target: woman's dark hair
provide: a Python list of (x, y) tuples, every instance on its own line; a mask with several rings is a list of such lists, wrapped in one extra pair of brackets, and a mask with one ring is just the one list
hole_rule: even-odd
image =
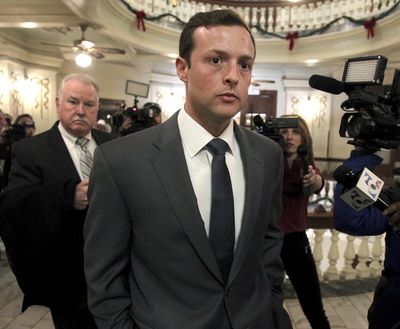
[(20, 121), (24, 118), (28, 118), (32, 121), (34, 121), (31, 115), (26, 113), (25, 114), (21, 114), (17, 116), (14, 122), (14, 124), (20, 124)]
[(201, 12), (197, 13), (193, 16), (191, 18), (185, 26), (180, 36), (179, 45), (179, 56), (183, 58), (187, 62), (189, 69), (191, 65), (190, 60), (192, 51), (194, 47), (193, 33), (198, 27), (202, 27), (221, 26), (241, 26), (247, 30), (251, 38), (255, 51), (255, 41), (250, 29), (247, 25), (237, 13), (232, 10), (228, 9), (223, 9), (206, 12)]

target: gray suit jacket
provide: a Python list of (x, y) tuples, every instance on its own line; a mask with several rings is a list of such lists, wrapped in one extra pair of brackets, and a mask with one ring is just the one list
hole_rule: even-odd
[(217, 321), (224, 309), (224, 303), (234, 329), (258, 329), (291, 328), (286, 312), (282, 308), (281, 285), (284, 273), (280, 259), (281, 234), (275, 223), (281, 210), (283, 159), (280, 146), (267, 138), (235, 125), (235, 134), (240, 148), (244, 166), (246, 183), (243, 222), (228, 283), (224, 285), (216, 260), (210, 247), (191, 182), (178, 129), (176, 114), (165, 123), (98, 147), (95, 153), (89, 192), (90, 205), (84, 229), (85, 274), (87, 279), (89, 306), (94, 315), (99, 328), (182, 329), (216, 329), (221, 327)]

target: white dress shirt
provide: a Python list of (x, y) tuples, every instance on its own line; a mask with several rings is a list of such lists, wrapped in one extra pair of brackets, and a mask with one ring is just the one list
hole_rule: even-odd
[[(82, 173), (80, 167), (80, 155), (82, 151), (82, 148), (78, 145), (76, 143), (77, 137), (72, 136), (62, 125), (63, 124), (59, 123), (58, 128), (60, 132), (66, 146), (72, 159), (76, 169), (82, 181), (83, 178)], [(93, 156), (93, 154), (95, 149), (97, 145), (92, 136), (90, 132), (88, 132), (90, 133), (84, 137), (89, 139), (89, 143), (87, 145), (88, 149)]]
[[(204, 223), (207, 236), (209, 232), (212, 193), (211, 174), (212, 153), (207, 150), (206, 146), (214, 137), (187, 114), (184, 109), (179, 111), (178, 118), (178, 125), (182, 141), (185, 156), (192, 184), (197, 200), (200, 213)], [(233, 128), (233, 119), (230, 124), (218, 138), (223, 139), (230, 146), (230, 151), (226, 152), (226, 162), (231, 178), (234, 201), (235, 227), (235, 248), (240, 233), (244, 206), (245, 192), (245, 183), (243, 165), (238, 144), (234, 135)]]

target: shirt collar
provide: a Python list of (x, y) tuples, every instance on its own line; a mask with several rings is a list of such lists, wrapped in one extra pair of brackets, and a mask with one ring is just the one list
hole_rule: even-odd
[[(68, 140), (73, 143), (75, 143), (78, 137), (76, 137), (70, 134), (64, 127), (61, 123), (59, 121), (58, 128), (62, 136)], [(89, 139), (90, 142), (91, 138), (91, 132), (90, 132), (85, 136), (84, 137)]]
[[(189, 153), (190, 157), (196, 156), (214, 137), (205, 129), (199, 124), (183, 109), (179, 112), (178, 117), (178, 125), (182, 140), (182, 141)], [(223, 139), (230, 146), (230, 151), (233, 155), (237, 152), (234, 141), (233, 120), (231, 120), (228, 126), (218, 138)]]

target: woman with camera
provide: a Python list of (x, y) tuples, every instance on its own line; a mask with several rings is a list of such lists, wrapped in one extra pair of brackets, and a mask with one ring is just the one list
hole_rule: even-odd
[(285, 270), (295, 290), (304, 313), (313, 329), (331, 329), (323, 306), (318, 276), (309, 241), (306, 234), (307, 226), (307, 212), (309, 196), (314, 193), (318, 193), (324, 187), (324, 181), (319, 170), (314, 163), (312, 139), (304, 118), (298, 117), (299, 128), (282, 128), (279, 132), (284, 141), (284, 158), (283, 210), (279, 223), (284, 235), (284, 240), (281, 255)]

